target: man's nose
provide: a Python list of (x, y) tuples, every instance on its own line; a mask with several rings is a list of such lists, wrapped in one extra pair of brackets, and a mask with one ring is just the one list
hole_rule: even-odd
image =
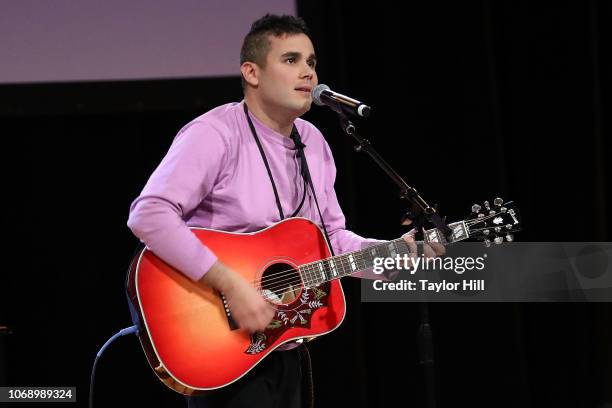
[(315, 74), (315, 69), (307, 64), (306, 64), (301, 76), (302, 78), (306, 78), (307, 77), (311, 79)]

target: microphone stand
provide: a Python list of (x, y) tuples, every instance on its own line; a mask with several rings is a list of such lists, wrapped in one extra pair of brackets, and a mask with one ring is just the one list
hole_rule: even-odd
[[(407, 184), (397, 172), (384, 160), (372, 146), (370, 141), (360, 136), (355, 126), (349, 119), (341, 106), (337, 105), (331, 108), (339, 114), (342, 130), (348, 135), (353, 137), (356, 143), (354, 147), (355, 151), (367, 153), (374, 161), (393, 181), (400, 189), (400, 198), (406, 201), (410, 208), (402, 218), (402, 225), (407, 225), (410, 220), (419, 235), (421, 233), (426, 221), (431, 223), (450, 241), (453, 232), (444, 221), (435, 208), (431, 206), (418, 194), (417, 190)], [(427, 405), (430, 408), (436, 408), (433, 345), (433, 336), (429, 316), (428, 303), (419, 301), (419, 310), (420, 322), (418, 332), (419, 364), (423, 365), (425, 377)]]

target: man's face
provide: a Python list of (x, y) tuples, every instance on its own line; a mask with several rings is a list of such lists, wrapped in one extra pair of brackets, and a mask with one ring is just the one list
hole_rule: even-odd
[(315, 69), (316, 59), (312, 42), (305, 34), (296, 34), (294, 35), (284, 35), (280, 37), (269, 36), (270, 49), (267, 55), (265, 68), (261, 68), (257, 90), (262, 101), (267, 105), (276, 110), (287, 111), (290, 115), (300, 116), (309, 110), (312, 102), (311, 90), (319, 83)]

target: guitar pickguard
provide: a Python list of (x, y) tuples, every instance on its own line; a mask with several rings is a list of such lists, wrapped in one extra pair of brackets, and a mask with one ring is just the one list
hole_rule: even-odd
[(310, 328), (313, 313), (320, 308), (328, 306), (328, 296), (330, 289), (330, 283), (326, 283), (316, 287), (302, 290), (301, 295), (293, 302), (287, 305), (281, 305), (277, 307), (277, 311), (274, 318), (263, 332), (257, 333), (251, 335), (251, 343), (245, 351), (248, 354), (257, 354), (270, 348), (279, 337), (286, 331), (294, 327), (306, 328)]

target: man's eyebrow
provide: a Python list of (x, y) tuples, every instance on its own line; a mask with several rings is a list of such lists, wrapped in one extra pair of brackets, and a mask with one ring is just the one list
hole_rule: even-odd
[[(289, 52), (284, 53), (280, 56), (283, 58), (291, 57), (292, 58), (297, 58), (302, 56), (302, 55), (300, 52), (292, 51)], [(317, 59), (316, 55), (313, 52), (308, 58), (308, 60), (312, 60), (316, 61)]]
[(287, 52), (281, 55), (282, 58), (289, 57), (296, 58), (301, 56), (301, 54), (300, 52), (290, 51), (291, 52)]

